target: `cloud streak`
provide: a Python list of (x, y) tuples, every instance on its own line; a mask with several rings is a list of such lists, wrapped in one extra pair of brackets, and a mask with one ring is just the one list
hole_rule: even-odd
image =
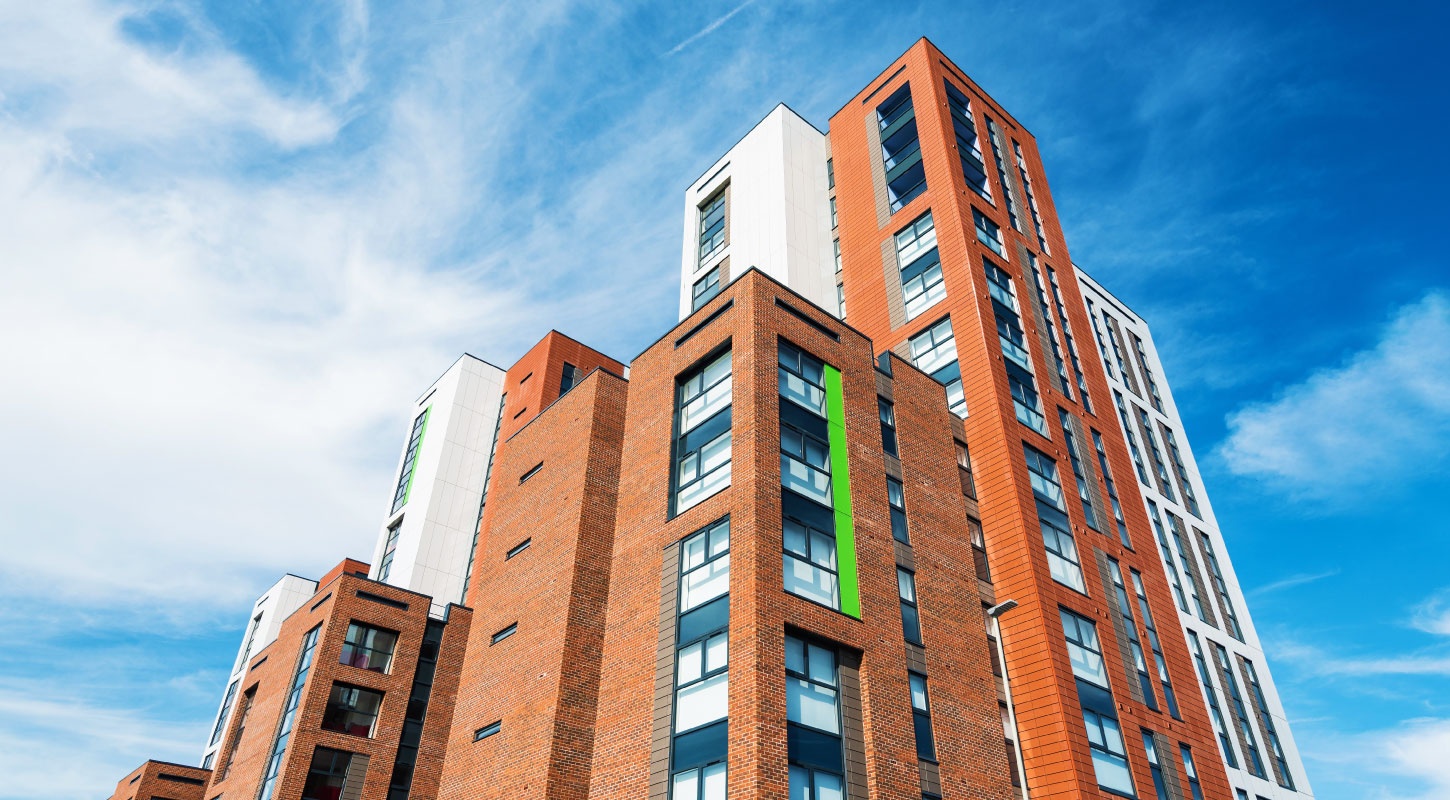
[(680, 52), (690, 45), (703, 38), (713, 32), (749, 6), (753, 4), (756, 0), (746, 0), (728, 12), (712, 21), (699, 31), (683, 40), (667, 51), (663, 55), (667, 57), (672, 56)]
[(1242, 407), (1227, 417), (1229, 434), (1216, 452), (1235, 474), (1266, 480), (1302, 498), (1344, 503), (1343, 497), (1368, 490), (1384, 490), (1400, 482), (1423, 478), (1447, 462), (1443, 443), (1450, 434), (1450, 294), (1434, 290), (1416, 302), (1400, 308), (1373, 346), (1355, 354), (1339, 366), (1318, 370), (1303, 381), (1283, 389), (1275, 399)]
[(1314, 573), (1301, 573), (1289, 576), (1249, 590), (1246, 594), (1250, 596), (1261, 596), (1308, 584), (1339, 575), (1343, 570), (1337, 568)]

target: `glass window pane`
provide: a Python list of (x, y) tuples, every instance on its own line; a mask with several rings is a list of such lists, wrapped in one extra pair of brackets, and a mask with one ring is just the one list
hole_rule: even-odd
[(675, 733), (683, 732), (726, 717), (728, 709), (728, 673), (722, 673), (678, 691), (677, 697)]
[(708, 564), (685, 575), (681, 587), (681, 612), (687, 611), (729, 591), (729, 555), (727, 554), (716, 559)]
[(728, 634), (723, 634), (708, 640), (705, 644), (705, 671), (713, 671), (728, 666)]
[(695, 643), (679, 650), (677, 661), (677, 685), (682, 685), (697, 680), (703, 673), (701, 656), (703, 648), (702, 643)]
[(703, 774), (703, 787), (702, 800), (725, 800), (727, 785), (727, 765), (723, 763), (717, 763), (706, 767), (702, 770)]
[(815, 787), (816, 791), (815, 800), (842, 800), (844, 793), (840, 776), (824, 772), (815, 772)]
[(787, 720), (838, 735), (840, 731), (837, 709), (837, 696), (835, 691), (798, 678), (788, 677), (786, 682), (787, 686)]

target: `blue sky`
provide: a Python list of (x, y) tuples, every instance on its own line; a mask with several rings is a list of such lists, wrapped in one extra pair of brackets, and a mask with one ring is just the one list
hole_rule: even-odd
[(1320, 799), (1450, 796), (1450, 539), (1442, 507), (1450, 492), (1450, 273), (1444, 256), (1447, 98), (1442, 6), (1425, 3), (1235, 2), (949, 2), (908, 5), (773, 2), (636, 5), (546, 0), (502, 8), (457, 3), (0, 1), (0, 448), (5, 558), (0, 560), (0, 798), (98, 796), (143, 758), (197, 759), (252, 599), (284, 571), (316, 576), (343, 556), (370, 553), (411, 398), (463, 350), (506, 365), (551, 326), (628, 359), (674, 320), (681, 190), (778, 101), (819, 124), (921, 34), (930, 37), (1036, 134), (1074, 258), (1149, 319)]

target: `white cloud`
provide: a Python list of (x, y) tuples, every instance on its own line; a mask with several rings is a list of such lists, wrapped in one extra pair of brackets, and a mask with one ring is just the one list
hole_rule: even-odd
[(1247, 594), (1251, 596), (1260, 596), (1308, 584), (1339, 575), (1342, 571), (1338, 568), (1312, 573), (1298, 573), (1249, 590)]
[(1341, 501), (1345, 493), (1381, 487), (1434, 474), (1447, 460), (1443, 444), (1450, 435), (1450, 298), (1443, 292), (1430, 292), (1419, 301), (1401, 308), (1374, 346), (1356, 354), (1340, 366), (1319, 370), (1298, 384), (1286, 388), (1273, 400), (1244, 407), (1228, 416), (1229, 435), (1217, 452), (1234, 473), (1268, 479), (1305, 498)]
[(1415, 628), (1426, 632), (1444, 636), (1450, 636), (1450, 590), (1444, 590), (1428, 598), (1414, 609), (1410, 623)]

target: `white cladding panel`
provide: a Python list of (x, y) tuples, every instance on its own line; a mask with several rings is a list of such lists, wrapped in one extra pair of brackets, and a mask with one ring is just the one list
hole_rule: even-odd
[[(833, 314), (837, 307), (826, 164), (828, 157), (828, 138), (785, 105), (779, 105), (717, 162), (685, 194), (680, 315), (682, 319), (691, 313), (692, 286), (728, 257), (731, 280), (754, 266)], [(726, 244), (702, 259), (700, 254), (701, 208), (728, 185)]]
[[(372, 561), (372, 578), (432, 597), (435, 608), (462, 600), (486, 471), (502, 398), (504, 371), (466, 354), (451, 366), (412, 408), (405, 422), (403, 448), (388, 491), (384, 517)], [(406, 503), (395, 513), (391, 513), (393, 498), (406, 454), (407, 439), (416, 418), (427, 409), (428, 417), (417, 455)], [(390, 527), (399, 524), (399, 534), (385, 578), (381, 576)]]
[[(1202, 586), (1204, 603), (1214, 603), (1214, 593), (1203, 548), (1195, 532), (1200, 531), (1209, 538), (1245, 641), (1239, 641), (1229, 634), (1215, 603), (1217, 627), (1175, 605), (1182, 629), (1195, 633), (1206, 648), (1219, 643), (1233, 655), (1252, 661), (1295, 784), (1295, 791), (1276, 784), (1270, 762), (1272, 754), (1255, 717), (1254, 732), (1268, 780), (1258, 778), (1247, 771), (1247, 756), (1233, 735), (1239, 769), (1226, 768), (1232, 783), (1254, 795), (1275, 800), (1298, 800), (1313, 795), (1303, 764), (1222, 534), (1215, 517), (1185, 429), (1147, 324), (1074, 264), (1074, 271), (1085, 299), (1092, 301), (1099, 328), (1108, 337), (1106, 314), (1111, 316), (1127, 340), (1118, 342), (1125, 369), (1132, 370), (1140, 390), (1136, 393), (1116, 367), (1117, 355), (1104, 350), (1112, 341), (1100, 342), (1091, 330), (1075, 337), (1079, 342), (1094, 341), (1091, 346), (1103, 361), (1110, 388), (1121, 394), (1135, 422), (1138, 408), (1147, 411), (1151, 420), (1172, 430), (1198, 506), (1198, 514), (1193, 514), (1175, 483), (1175, 499), (1169, 499), (1153, 487), (1146, 486), (1136, 475), (1114, 476), (1116, 484), (1135, 483), (1151, 518), (1150, 502), (1182, 520), (1197, 561), (1209, 585)], [(1230, 730), (1234, 724), (1225, 686), (1217, 686), (1215, 690)], [(1143, 366), (1152, 372), (1162, 406), (1161, 412), (1153, 405)], [(1252, 695), (1235, 660), (1235, 677), (1246, 704), (1252, 709)], [(1112, 398), (1093, 398), (1096, 405), (1115, 418), (1119, 418)], [(1165, 441), (1156, 442), (1171, 476), (1175, 471)], [(1187, 586), (1186, 566), (1174, 554), (1174, 567), (1182, 584)], [(1134, 431), (1145, 462), (1150, 462), (1147, 443)], [(1142, 342), (1145, 364), (1140, 364), (1132, 336)], [(1197, 675), (1174, 677), (1180, 681), (1189, 676), (1198, 684)], [(1210, 663), (1214, 662), (1212, 652), (1205, 652)]]

